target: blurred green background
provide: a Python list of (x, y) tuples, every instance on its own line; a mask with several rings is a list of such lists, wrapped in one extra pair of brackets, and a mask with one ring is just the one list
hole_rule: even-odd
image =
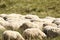
[(60, 0), (0, 0), (0, 13), (5, 13), (9, 14), (10, 13), (14, 13), (27, 14), (35, 14), (39, 16), (40, 17), (52, 16), (53, 17), (60, 17)]
[[(8, 14), (13, 13), (26, 14), (33, 14), (38, 15), (38, 16), (43, 18), (44, 17), (49, 16), (56, 17), (60, 17), (60, 0), (0, 0), (0, 14), (4, 13)], [(58, 37), (51, 39), (50, 37), (50, 40), (60, 40), (60, 37)], [(0, 32), (1, 34), (1, 30)], [(0, 39), (1, 40), (1, 36)]]

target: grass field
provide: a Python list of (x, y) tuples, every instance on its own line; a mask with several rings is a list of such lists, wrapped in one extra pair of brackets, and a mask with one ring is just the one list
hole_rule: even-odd
[(0, 13), (14, 13), (27, 14), (35, 14), (39, 16), (40, 17), (51, 16), (56, 17), (60, 17), (60, 0), (0, 0)]
[[(52, 16), (53, 17), (60, 17), (60, 0), (0, 0), (0, 14), (4, 13), (9, 14), (9, 13), (13, 13), (26, 14), (34, 14), (39, 16), (40, 17)], [(49, 40), (60, 40), (60, 37), (55, 37), (57, 38), (49, 38)], [(0, 30), (0, 36), (2, 34)], [(1, 36), (0, 39), (1, 40)]]

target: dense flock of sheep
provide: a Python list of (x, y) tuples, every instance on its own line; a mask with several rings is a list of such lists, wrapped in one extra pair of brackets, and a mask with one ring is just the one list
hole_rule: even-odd
[[(44, 18), (40, 18), (36, 15), (29, 14), (25, 15), (18, 14), (14, 13), (10, 14), (0, 14), (0, 30), (4, 31), (2, 35), (2, 39), (5, 40), (30, 40), (34, 39), (35, 40), (40, 39), (38, 40), (43, 40), (48, 37), (56, 37), (60, 35), (60, 18), (56, 18), (48, 16)], [(15, 30), (19, 30), (19, 31), (17, 31)], [(19, 32), (20, 31), (21, 31), (21, 33)]]

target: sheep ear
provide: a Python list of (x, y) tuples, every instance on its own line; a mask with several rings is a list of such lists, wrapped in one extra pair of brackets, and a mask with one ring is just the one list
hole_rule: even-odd
[(44, 27), (48, 24), (43, 24), (43, 28)]
[(5, 17), (2, 18), (7, 21), (7, 18)]
[(54, 23), (56, 21), (54, 20), (52, 23)]

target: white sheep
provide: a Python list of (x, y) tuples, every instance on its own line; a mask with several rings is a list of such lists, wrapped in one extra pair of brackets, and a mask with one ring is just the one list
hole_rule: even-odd
[(22, 21), (9, 21), (9, 23), (10, 23), (8, 28), (10, 28), (12, 30), (18, 30), (20, 27), (25, 21), (21, 20)]
[(46, 19), (50, 19), (55, 20), (55, 18), (53, 17), (48, 16), (44, 18)]
[(1, 16), (2, 18), (7, 16), (9, 14), (2, 13), (4, 14), (0, 14), (0, 18)]
[(5, 13), (1, 14), (0, 13), (0, 17), (1, 17), (5, 20), (8, 18), (6, 16), (9, 14), (3, 14)]
[(8, 14), (7, 17), (6, 15), (7, 21), (12, 20), (17, 20), (22, 19), (22, 16), (24, 15), (14, 13), (10, 13), (12, 14)]
[(49, 19), (45, 19), (45, 18), (41, 20), (45, 23), (51, 23), (55, 20)]
[(1, 24), (0, 26), (0, 30), (4, 31), (5, 30), (7, 29), (3, 26)]
[(23, 31), (28, 28), (39, 28), (42, 32), (43, 28), (43, 23), (41, 22), (42, 23), (36, 22), (27, 22), (23, 23), (20, 27), (20, 30)]
[(59, 28), (60, 28), (60, 25), (56, 26)]
[(4, 20), (4, 19), (0, 17), (0, 24), (5, 27), (8, 26), (9, 26), (9, 22)]
[(10, 25), (9, 27), (13, 30), (17, 30), (26, 22), (31, 22), (28, 20), (19, 20), (13, 21), (15, 20), (11, 20), (9, 21)]
[(36, 15), (28, 14), (26, 16), (25, 14), (25, 19), (32, 19), (36, 20), (40, 18)]
[(40, 39), (43, 40), (41, 39), (48, 37), (44, 34), (46, 33), (43, 33), (40, 29), (36, 28), (28, 28), (30, 29), (26, 29), (23, 33), (23, 37), (27, 40), (33, 40), (31, 39), (40, 40)]
[(5, 30), (7, 31), (4, 31), (2, 37), (3, 35), (2, 39), (5, 40), (25, 40), (19, 32), (9, 30)]
[(37, 21), (35, 21), (31, 22), (31, 23), (37, 26), (35, 27), (38, 28), (42, 31), (43, 29), (43, 24), (45, 23)]
[[(24, 19), (23, 17), (20, 18), (20, 16), (18, 16), (18, 14), (9, 14), (7, 20), (9, 22), (9, 28), (13, 30), (18, 30), (23, 23), (27, 22), (27, 21), (30, 21), (30, 20)], [(14, 17), (13, 15), (15, 15)], [(11, 15), (9, 16), (9, 15)], [(12, 16), (10, 17), (10, 16)], [(17, 16), (16, 16), (17, 15)]]
[(60, 24), (60, 18), (56, 18), (53, 23), (54, 23), (58, 25)]
[(23, 16), (20, 14), (12, 13), (7, 16), (9, 17), (15, 17), (15, 18)]
[(45, 26), (44, 29), (44, 31), (48, 37), (55, 37), (59, 35), (60, 35), (60, 28), (49, 26)]
[(44, 23), (43, 25), (44, 27), (47, 26), (57, 27), (58, 26), (54, 23)]

